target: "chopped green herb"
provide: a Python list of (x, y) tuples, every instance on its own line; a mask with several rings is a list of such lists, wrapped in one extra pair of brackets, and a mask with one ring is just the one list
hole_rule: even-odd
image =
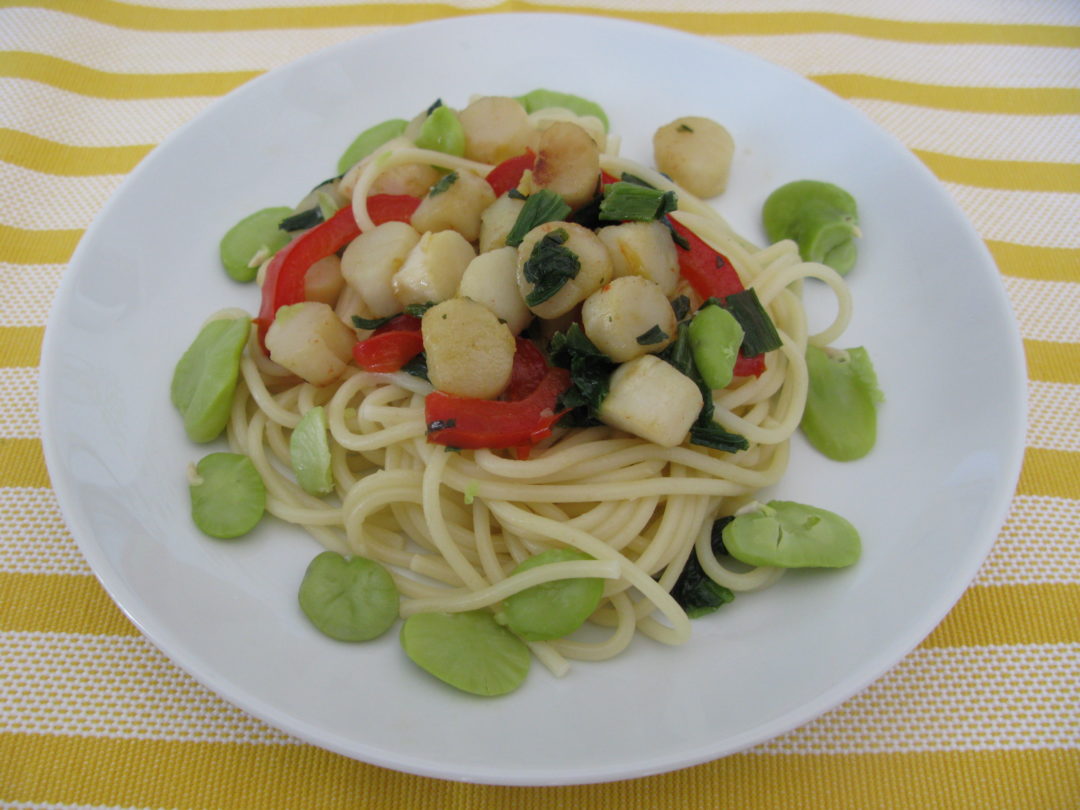
[(690, 443), (708, 447), (726, 452), (735, 452), (748, 449), (749, 445), (747, 439), (739, 434), (728, 432), (715, 422), (710, 421), (708, 425), (700, 424), (700, 420), (690, 428)]
[(629, 172), (622, 172), (619, 179), (624, 182), (630, 183), (654, 190), (656, 187), (647, 181)]
[(429, 435), (436, 432), (449, 429), (456, 426), (456, 419), (449, 419), (447, 420), (435, 420), (427, 424), (427, 434)]
[(429, 116), (438, 108), (443, 106), (443, 102), (441, 98), (437, 98), (426, 110), (425, 115)]
[(694, 131), (691, 127), (684, 123), (679, 125), (676, 131), (685, 132), (692, 132)]
[(522, 193), (515, 187), (507, 191), (507, 196), (513, 199), (526, 200), (527, 196)]
[(654, 345), (662, 342), (669, 337), (658, 325), (655, 325), (648, 330), (637, 337), (636, 342), (640, 345)]
[(401, 370), (417, 378), (430, 382), (428, 374), (428, 370), (426, 356), (425, 352), (420, 352), (402, 366)]
[(382, 318), (376, 318), (370, 319), (359, 316), (353, 315), (351, 319), (354, 328), (362, 330), (374, 330), (392, 320), (396, 315), (387, 316)]
[(676, 230), (669, 216), (665, 215), (660, 218), (660, 220), (670, 232), (674, 243), (683, 250), (690, 250), (690, 243), (685, 237)]
[(409, 304), (404, 307), (404, 313), (416, 317), (422, 317), (427, 310), (435, 306), (436, 302), (434, 301), (428, 301), (421, 304)]
[(311, 228), (323, 222), (324, 220), (322, 210), (317, 206), (294, 214), (283, 219), (279, 224), (279, 229), (289, 232)]
[(458, 173), (454, 171), (442, 177), (433, 185), (429, 191), (428, 196), (433, 197), (446, 191), (458, 180)]
[(600, 206), (600, 216), (601, 220), (624, 221), (649, 221), (660, 218), (677, 209), (677, 198), (673, 191), (662, 191), (625, 181), (619, 181), (605, 187), (603, 200)]
[(525, 298), (525, 302), (530, 308), (551, 299), (572, 278), (576, 277), (580, 269), (580, 261), (577, 255), (563, 245), (570, 236), (564, 228), (558, 228), (545, 235), (537, 242), (523, 268), (524, 278), (533, 285), (533, 289)]
[(728, 296), (719, 304), (732, 313), (743, 329), (745, 334), (742, 347), (743, 356), (751, 357), (780, 348), (782, 341), (772, 321), (753, 288), (749, 288)]
[(558, 194), (547, 189), (542, 189), (528, 197), (505, 241), (507, 245), (516, 247), (520, 244), (526, 234), (534, 228), (544, 223), (563, 220), (572, 210)]
[[(715, 611), (725, 604), (732, 602), (735, 597), (732, 591), (710, 579), (701, 566), (696, 553), (692, 552), (670, 594), (686, 612), (690, 618), (697, 618)], [(714, 522), (711, 535), (712, 552), (717, 556), (726, 555), (721, 533), (724, 526), (731, 521), (732, 517), (724, 517)]]
[(579, 325), (575, 323), (564, 333), (556, 333), (551, 339), (549, 350), (552, 362), (561, 367), (570, 369), (572, 386), (559, 398), (558, 409), (571, 409), (559, 424), (577, 427), (599, 424), (597, 412), (609, 389), (609, 378), (617, 366), (587, 338)]
[(680, 295), (671, 301), (671, 305), (677, 321), (681, 321), (686, 317), (689, 312), (690, 306), (690, 299), (685, 295)]

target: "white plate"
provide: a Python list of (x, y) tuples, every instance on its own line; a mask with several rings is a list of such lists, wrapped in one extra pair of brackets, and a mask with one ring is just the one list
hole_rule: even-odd
[[(1020, 342), (995, 268), (983, 245), (930, 173), (907, 151), (839, 99), (787, 71), (693, 36), (636, 24), (588, 17), (501, 15), (440, 21), (379, 33), (306, 58), (241, 87), (169, 139), (140, 165), (85, 235), (65, 276), (45, 339), (42, 380), (44, 440), (49, 471), (71, 530), (110, 595), (149, 638), (197, 679), (258, 718), (319, 746), (389, 768), (445, 778), (508, 784), (581, 783), (646, 775), (714, 759), (786, 732), (852, 696), (888, 670), (927, 635), (960, 596), (992, 544), (1014, 487), (1022, 454), (1024, 373)], [(888, 399), (880, 411), (880, 444), (866, 460), (848, 464), (829, 463), (797, 439), (791, 469), (775, 494), (833, 509), (855, 522), (864, 537), (864, 559), (848, 571), (795, 574), (694, 624), (692, 642), (675, 650), (640, 639), (617, 661), (578, 665), (561, 681), (536, 665), (523, 688), (505, 699), (481, 700), (443, 687), (404, 659), (394, 632), (367, 646), (342, 645), (322, 637), (307, 624), (294, 602), (298, 579), (318, 547), (304, 532), (267, 519), (254, 536), (232, 543), (201, 537), (189, 518), (184, 466), (207, 451), (187, 442), (167, 396), (172, 368), (207, 313), (223, 305), (257, 308), (256, 290), (227, 281), (215, 254), (222, 231), (258, 207), (293, 203), (327, 175), (358, 130), (389, 117), (410, 117), (437, 97), (462, 107), (473, 93), (516, 95), (540, 86), (568, 90), (603, 103), (627, 155), (649, 162), (651, 132), (679, 114), (707, 115), (726, 124), (738, 145), (731, 185), (718, 206), (748, 237), (763, 240), (757, 214), (767, 193), (788, 180), (819, 177), (848, 188), (860, 202), (864, 238), (852, 285), (857, 315), (840, 344), (868, 346)]]

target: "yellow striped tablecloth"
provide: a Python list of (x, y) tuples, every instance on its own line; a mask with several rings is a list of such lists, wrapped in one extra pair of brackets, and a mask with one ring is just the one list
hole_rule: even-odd
[[(543, 4), (473, 0), (393, 3), (285, 0), (0, 1), (0, 807), (7, 808), (694, 808), (1080, 808), (1080, 4), (1072, 0), (766, 0), (602, 0)], [(451, 15), (524, 10), (574, 11), (635, 19), (701, 34), (792, 69), (846, 99), (910, 148), (935, 173), (989, 245), (1019, 320), (1028, 362), (1030, 414), (1023, 471), (1006, 524), (974, 584), (936, 631), (878, 683), (811, 724), (744, 753), (667, 775), (605, 785), (558, 788), (502, 788), (443, 782), (381, 770), (301, 743), (231, 707), (179, 670), (137, 632), (98, 585), (65, 526), (43, 463), (37, 412), (38, 366), (45, 321), (67, 262), (83, 231), (130, 170), (161, 140), (233, 87), (304, 54), (390, 26)]]

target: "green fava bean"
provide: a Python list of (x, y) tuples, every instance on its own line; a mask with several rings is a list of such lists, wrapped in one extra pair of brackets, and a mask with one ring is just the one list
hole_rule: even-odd
[(238, 537), (251, 531), (261, 519), (265, 511), (266, 491), (261, 477), (249, 458), (240, 454), (222, 452), (210, 454), (199, 461), (195, 468), (195, 475), (189, 487), (193, 521), (200, 530), (211, 537), (226, 539)]
[(809, 381), (807, 400), (800, 427), (813, 446), (829, 458), (840, 461), (856, 460), (867, 455), (876, 443), (876, 405), (883, 399), (869, 355), (863, 347), (841, 350), (809, 346), (806, 353)]
[(403, 119), (390, 119), (374, 126), (364, 131), (352, 142), (339, 159), (337, 166), (338, 173), (343, 174), (356, 164), (389, 141), (400, 136), (405, 132), (408, 122)]
[(249, 318), (216, 319), (206, 324), (175, 367), (170, 389), (171, 400), (182, 416), (186, 433), (193, 442), (203, 443), (211, 441), (220, 435), (228, 422), (233, 396), (238, 380), (241, 355), (249, 337), (251, 322)]
[(333, 490), (334, 482), (331, 464), (331, 456), (328, 438), (328, 423), (324, 408), (318, 406), (308, 410), (301, 419), (290, 437), (291, 464), (298, 483), (305, 492), (314, 495), (325, 495)]
[[(560, 638), (576, 630), (596, 609), (603, 594), (604, 584), (602, 578), (574, 578), (543, 583), (523, 590), (507, 598), (497, 619), (504, 621), (509, 628), (528, 641), (539, 641)], [(544, 564), (594, 559), (588, 555), (572, 549), (551, 549), (525, 560), (514, 569), (511, 576)]]
[(605, 131), (609, 130), (609, 121), (603, 108), (596, 103), (576, 95), (543, 89), (537, 89), (515, 99), (525, 108), (526, 112), (530, 114), (539, 110), (556, 107), (567, 109), (578, 115), (585, 116), (594, 116), (602, 122)]
[(695, 363), (706, 385), (713, 390), (723, 389), (729, 385), (733, 377), (733, 370), (745, 333), (738, 321), (727, 309), (714, 305), (709, 305), (700, 309), (694, 316), (689, 325), (688, 335)]
[(763, 211), (763, 221), (769, 240), (774, 242), (789, 238), (797, 242), (803, 260), (827, 264), (843, 276), (853, 267), (856, 259), (856, 247), (852, 238), (862, 236), (858, 226), (857, 206), (855, 200), (848, 192), (833, 184), (819, 181), (803, 180), (787, 184), (774, 191), (766, 200)]
[(844, 567), (854, 564), (861, 555), (861, 541), (857, 530), (845, 519), (830, 511), (794, 502), (773, 500), (754, 512), (736, 516), (723, 530), (722, 537), (725, 547), (731, 556), (749, 565), (789, 568), (818, 567)]
[(304, 615), (325, 635), (340, 641), (359, 642), (373, 639), (385, 633), (397, 620), (399, 613), (399, 593), (391, 575), (381, 564), (363, 557), (347, 558), (333, 551), (325, 551), (316, 556), (309, 565), (299, 588), (298, 599)]
[(279, 223), (294, 212), (288, 207), (273, 207), (260, 210), (243, 219), (229, 230), (222, 239), (219, 248), (220, 259), (228, 275), (238, 282), (250, 282), (256, 278), (259, 263), (252, 264), (252, 260), (262, 251), (268, 258), (290, 241), (291, 235), (279, 228)]
[(419, 613), (406, 618), (401, 631), (401, 642), (406, 655), (421, 668), (442, 681), (463, 691), (482, 696), (495, 696), (508, 693), (519, 687), (527, 675), (531, 661), (531, 653), (525, 643), (508, 630), (497, 623), (491, 613), (486, 611), (472, 611), (461, 613)]
[(459, 157), (465, 154), (465, 136), (464, 129), (454, 111), (444, 106), (439, 106), (426, 118), (422, 125), (415, 141), (417, 147), (441, 152)]

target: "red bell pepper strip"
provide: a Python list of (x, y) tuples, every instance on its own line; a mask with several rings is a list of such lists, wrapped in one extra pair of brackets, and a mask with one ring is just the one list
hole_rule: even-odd
[(305, 300), (304, 282), (307, 271), (314, 263), (338, 251), (360, 234), (351, 207), (347, 206), (322, 223), (296, 238), (277, 252), (269, 263), (262, 288), (262, 302), (257, 320), (260, 342), (264, 344), (265, 334), (280, 307), (299, 303)]
[(537, 388), (547, 374), (548, 366), (545, 356), (535, 344), (524, 338), (516, 337), (516, 346), (510, 381), (503, 395), (503, 399), (510, 401), (518, 401), (526, 398)]
[(377, 334), (355, 344), (353, 348), (353, 355), (358, 365), (369, 372), (382, 373), (396, 372), (423, 350), (422, 336), (420, 331), (393, 330)]
[(422, 198), (409, 195), (376, 194), (367, 198), (368, 214), (374, 224), (379, 225), (392, 221), (410, 223), (413, 214), (421, 202)]
[(419, 332), (421, 329), (421, 318), (406, 313), (402, 313), (391, 318), (391, 319), (374, 330), (372, 336), (377, 336), (385, 333), (401, 331), (412, 332)]
[(486, 179), (497, 197), (502, 195), (519, 184), (525, 171), (533, 168), (536, 156), (532, 149), (527, 149), (525, 153), (508, 159), (499, 164), (486, 175)]
[(605, 185), (609, 185), (614, 183), (619, 182), (619, 178), (614, 177), (614, 176), (607, 172), (602, 170), (600, 178), (601, 190)]
[(742, 291), (744, 287), (735, 269), (727, 258), (712, 248), (683, 224), (669, 217), (671, 224), (675, 231), (689, 243), (690, 249), (677, 249), (680, 271), (696, 292), (704, 299), (712, 297), (722, 299), (731, 294)]
[(425, 416), (428, 428), (428, 442), (464, 449), (492, 448), (518, 448), (519, 452), (536, 444), (551, 434), (553, 424), (563, 415), (556, 411), (558, 397), (570, 386), (569, 371), (552, 366), (531, 395), (513, 402), (460, 397), (437, 391), (428, 394), (425, 403)]

